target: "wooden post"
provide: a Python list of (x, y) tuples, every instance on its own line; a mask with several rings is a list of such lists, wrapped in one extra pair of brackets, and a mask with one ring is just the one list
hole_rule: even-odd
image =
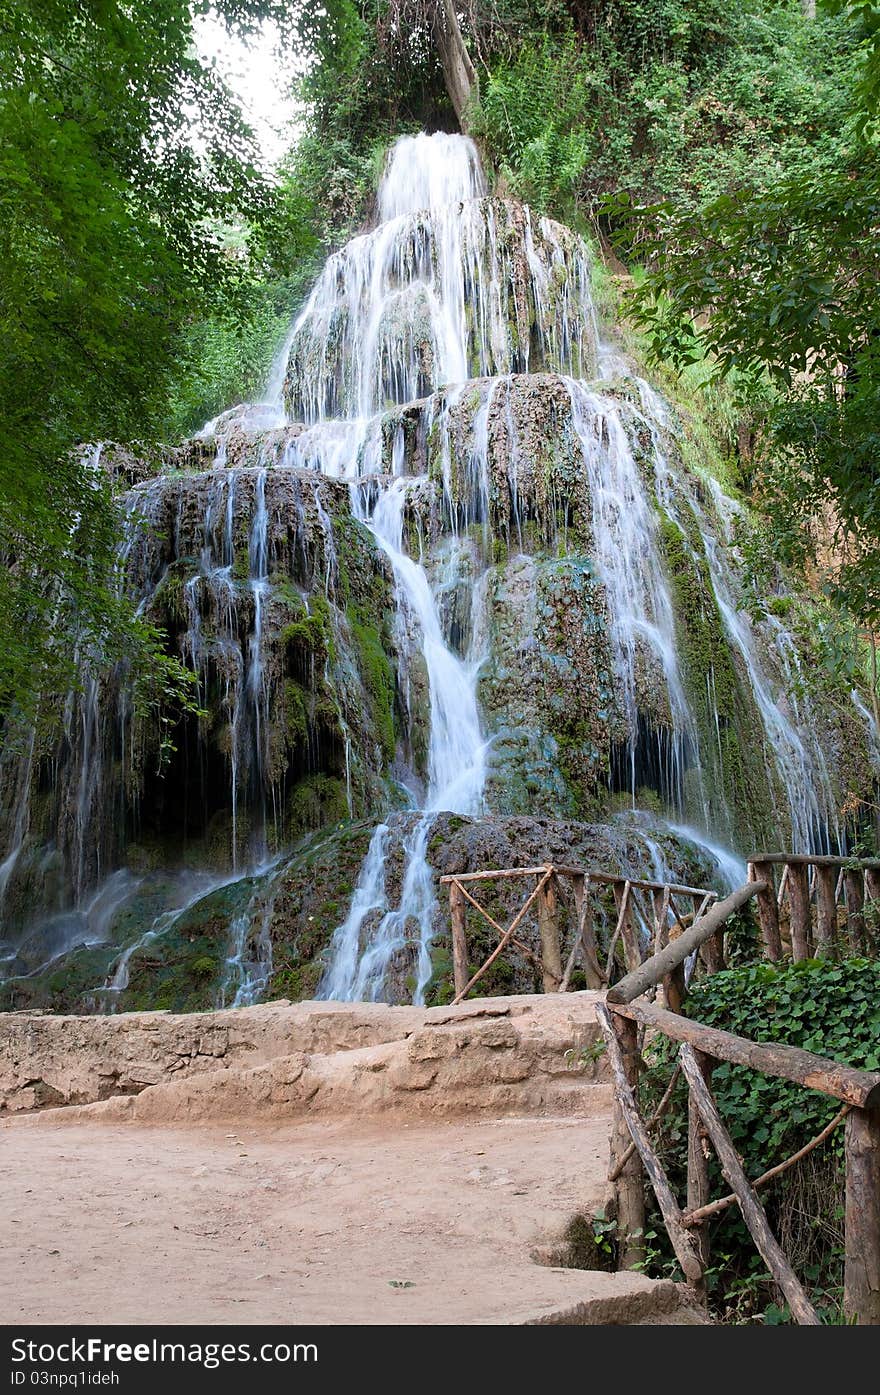
[(865, 879), (866, 899), (870, 901), (876, 901), (880, 902), (880, 869), (868, 867), (865, 870)]
[(459, 996), (464, 992), (468, 979), (467, 949), (465, 924), (466, 910), (466, 903), (464, 894), (457, 882), (453, 881), (450, 885), (450, 905), (452, 940), (453, 971), (455, 995)]
[(543, 992), (554, 993), (559, 990), (563, 977), (563, 968), (561, 958), (557, 888), (555, 876), (550, 875), (540, 893), (538, 900), (538, 911), (543, 977)]
[(816, 866), (816, 890), (817, 920), (816, 925), (817, 953), (823, 957), (831, 959), (836, 958), (836, 943), (837, 921), (835, 892), (837, 872), (836, 867)]
[(782, 947), (779, 926), (779, 920), (772, 864), (757, 861), (750, 865), (750, 880), (766, 883), (766, 889), (758, 894), (757, 901), (759, 921), (768, 959), (775, 962), (782, 958)]
[[(634, 1151), (622, 1167), (615, 1183), (619, 1245), (618, 1265), (619, 1269), (629, 1269), (645, 1260), (645, 1212), (642, 1162), (638, 1151)], [(639, 1073), (638, 1028), (636, 1023), (614, 1013), (610, 1013), (611, 1025), (619, 1047), (626, 1080), (637, 1102)], [(622, 1107), (615, 1091), (612, 1121), (611, 1142), (611, 1170), (627, 1151), (631, 1138)]]
[(592, 989), (602, 989), (605, 985), (605, 978), (600, 966), (590, 894), (589, 878), (584, 875), (575, 875), (573, 879), (573, 887), (578, 927), (577, 933), (581, 944), (584, 969), (588, 987)]
[(869, 909), (869, 914), (866, 919), (865, 932), (867, 953), (874, 958), (880, 951), (880, 869), (865, 867), (865, 898), (867, 902), (874, 903)]
[[(723, 933), (723, 924), (717, 932), (704, 942), (700, 950), (700, 954), (708, 976), (723, 970), (724, 966)], [(692, 900), (693, 910), (693, 919), (692, 924), (697, 922), (705, 913), (707, 908), (707, 899), (694, 896)]]
[(880, 1108), (850, 1110), (845, 1123), (846, 1174), (845, 1227), (844, 1309), (847, 1319), (862, 1325), (880, 1325)]
[(615, 902), (618, 912), (618, 923), (624, 947), (625, 960), (628, 972), (631, 972), (642, 964), (642, 955), (632, 916), (631, 893), (630, 883), (626, 880), (622, 886), (619, 882), (614, 884), (613, 891)]
[(856, 954), (863, 954), (866, 948), (865, 933), (863, 874), (861, 869), (846, 869), (845, 876), (847, 919), (847, 928), (851, 951)]
[(793, 962), (800, 962), (810, 957), (810, 934), (811, 930), (809, 882), (809, 866), (803, 863), (789, 865), (789, 890), (790, 930)]
[(615, 1083), (615, 1093), (630, 1135), (640, 1156), (661, 1210), (670, 1239), (686, 1279), (702, 1299), (705, 1292), (703, 1267), (696, 1249), (694, 1237), (684, 1225), (682, 1214), (662, 1164), (650, 1140), (629, 1081), (608, 1008), (597, 1003), (596, 1014), (606, 1041)]
[[(686, 993), (684, 962), (677, 965), (662, 978), (662, 989), (663, 1005), (670, 1011), (679, 1013)], [(668, 924), (668, 915), (670, 900), (669, 888), (653, 891), (654, 913), (656, 929), (655, 953), (659, 953), (668, 946), (670, 938), (670, 930)]]
[(769, 1271), (785, 1297), (798, 1325), (821, 1325), (820, 1320), (769, 1227), (766, 1215), (743, 1170), (741, 1161), (720, 1116), (716, 1104), (691, 1047), (686, 1044), (680, 1050), (681, 1064), (718, 1157), (724, 1176), (736, 1195), (742, 1216)]
[[(708, 1161), (706, 1146), (707, 1135), (693, 1090), (689, 1090), (688, 1101), (687, 1210), (691, 1212), (707, 1204), (710, 1199), (710, 1185)], [(704, 1221), (698, 1225), (696, 1239), (699, 1257), (704, 1271), (708, 1266), (710, 1254), (708, 1224)], [(693, 1054), (708, 1088), (711, 1083), (711, 1076), (715, 1063), (713, 1058), (695, 1050)]]

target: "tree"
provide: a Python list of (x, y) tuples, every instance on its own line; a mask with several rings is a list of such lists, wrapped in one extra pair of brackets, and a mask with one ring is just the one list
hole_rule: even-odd
[[(0, 714), (33, 707), (38, 695), (70, 682), (72, 649), (110, 657), (125, 652), (146, 662), (160, 663), (157, 636), (135, 622), (113, 586), (112, 561), (118, 526), (107, 483), (86, 443), (155, 436), (164, 418), (171, 385), (182, 369), (187, 325), (214, 310), (233, 317), (245, 314), (249, 265), (283, 235), (284, 213), (269, 179), (258, 170), (256, 140), (213, 66), (200, 62), (192, 42), (192, 13), (208, 10), (207, 0), (126, 0), (0, 0), (0, 380), (3, 384), (4, 422), (0, 459)], [(288, 24), (286, 5), (270, 0), (220, 0), (215, 7), (232, 28), (245, 36), (267, 16)], [(223, 229), (234, 219), (247, 229), (246, 254), (230, 255)]]
[(873, 0), (848, 7), (862, 38), (864, 57), (861, 85), (839, 167), (820, 182), (792, 177), (755, 196), (748, 189), (720, 197), (686, 216), (669, 203), (629, 211), (640, 255), (647, 259), (648, 273), (631, 297), (632, 312), (648, 336), (653, 356), (679, 366), (709, 359), (716, 373), (759, 388), (768, 403), (763, 492), (782, 560), (816, 563), (829, 589), (861, 620), (875, 625), (880, 617), (880, 276), (880, 172), (877, 167), (876, 122), (880, 89), (880, 6)]

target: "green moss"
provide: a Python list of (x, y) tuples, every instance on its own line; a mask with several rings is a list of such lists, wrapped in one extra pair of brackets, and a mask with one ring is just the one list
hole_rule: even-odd
[(348, 817), (348, 807), (345, 783), (341, 779), (322, 774), (314, 774), (299, 781), (288, 799), (286, 812), (288, 830), (293, 836), (344, 820)]
[(665, 515), (660, 518), (659, 537), (672, 592), (682, 673), (691, 708), (697, 721), (706, 788), (711, 799), (723, 795), (717, 812), (718, 824), (723, 822), (725, 801), (745, 842), (757, 839), (772, 825), (771, 797), (759, 742), (754, 739), (760, 724), (751, 693), (733, 663), (729, 643), (715, 597), (696, 519), (689, 511), (684, 515), (685, 531)]
[(371, 700), (373, 724), (382, 748), (383, 755), (388, 762), (393, 759), (395, 748), (394, 708), (395, 688), (395, 678), (392, 666), (383, 647), (380, 632), (375, 624), (364, 624), (351, 620), (351, 631), (357, 654), (359, 671), (366, 690)]
[(284, 626), (280, 633), (280, 640), (284, 647), (288, 657), (298, 660), (306, 656), (315, 656), (322, 660), (327, 657), (329, 646), (329, 638), (325, 618), (319, 614), (309, 613), (304, 619), (292, 622)]
[(250, 560), (249, 549), (246, 543), (235, 548), (233, 557), (232, 572), (233, 581), (241, 582), (246, 581), (250, 574)]
[(292, 679), (285, 682), (281, 707), (286, 743), (290, 749), (305, 745), (308, 738), (309, 718), (308, 694), (299, 683)]

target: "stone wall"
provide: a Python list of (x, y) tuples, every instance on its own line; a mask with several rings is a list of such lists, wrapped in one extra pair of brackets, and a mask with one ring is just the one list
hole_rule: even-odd
[(0, 1015), (0, 1109), (11, 1112), (87, 1104), (112, 1117), (195, 1120), (253, 1113), (284, 1115), (320, 1110), (330, 1113), (399, 1111), (444, 1114), (473, 1111), (574, 1113), (583, 1111), (603, 1072), (594, 1049), (599, 1036), (594, 1010), (597, 994), (579, 993), (476, 1000), (453, 1008), (388, 1007), (382, 1004), (286, 1003), (183, 1016), (159, 1012), (100, 1017), (56, 1017), (33, 1014)]

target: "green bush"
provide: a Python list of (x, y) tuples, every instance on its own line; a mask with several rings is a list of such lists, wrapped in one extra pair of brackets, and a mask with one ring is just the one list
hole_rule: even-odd
[[(871, 1070), (880, 1069), (880, 963), (853, 958), (838, 964), (815, 960), (778, 967), (763, 963), (725, 971), (696, 984), (686, 999), (685, 1012), (696, 1020), (757, 1041), (794, 1045), (839, 1062)], [(843, 1130), (838, 1128), (822, 1146), (759, 1193), (772, 1227), (825, 1320), (839, 1320), (842, 1274)], [(838, 1112), (841, 1103), (825, 1095), (732, 1063), (718, 1063), (712, 1075), (712, 1088), (723, 1120), (752, 1180), (812, 1140)], [(787, 1318), (735, 1205), (710, 1221), (710, 1298), (717, 1315), (739, 1321), (783, 1322)], [(674, 1186), (683, 1197), (687, 1162), (687, 1090), (681, 1084), (660, 1129), (660, 1150)], [(643, 1110), (649, 1114), (666, 1086), (678, 1047), (660, 1036), (646, 1052), (650, 1068), (643, 1079)], [(650, 1210), (649, 1271), (666, 1274), (673, 1268), (660, 1214)], [(713, 1154), (710, 1165), (713, 1197), (729, 1192)]]

